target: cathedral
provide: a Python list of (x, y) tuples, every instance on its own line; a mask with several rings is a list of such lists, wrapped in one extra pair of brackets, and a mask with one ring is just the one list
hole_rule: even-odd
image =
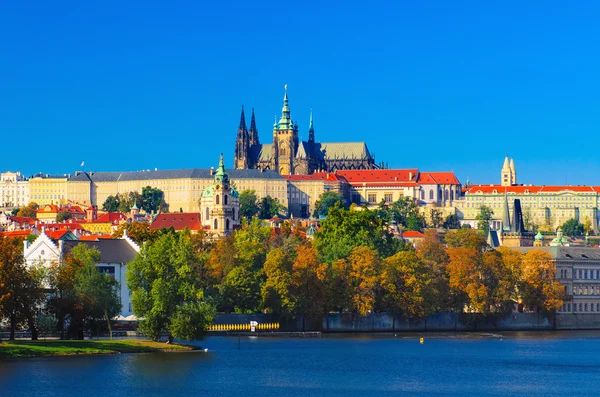
[(312, 114), (311, 110), (308, 134), (308, 141), (299, 141), (298, 132), (298, 124), (292, 120), (288, 101), (287, 86), (285, 86), (282, 115), (278, 123), (276, 119), (273, 128), (273, 142), (269, 144), (260, 144), (253, 108), (251, 118), (250, 129), (247, 128), (243, 106), (236, 139), (234, 167), (238, 169), (249, 169), (276, 170), (280, 175), (301, 174), (310, 174), (320, 171), (332, 172), (338, 170), (362, 170), (383, 168), (383, 164), (377, 166), (374, 159), (364, 142), (344, 142), (334, 143), (316, 142)]

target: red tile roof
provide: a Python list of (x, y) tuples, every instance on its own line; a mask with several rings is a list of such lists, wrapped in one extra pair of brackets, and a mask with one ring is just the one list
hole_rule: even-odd
[(99, 222), (106, 223), (110, 222), (111, 224), (118, 223), (118, 222), (123, 221), (127, 219), (126, 215), (120, 212), (107, 212), (97, 218), (94, 222)]
[(25, 224), (34, 225), (36, 221), (35, 219), (27, 217), (12, 216), (8, 216), (10, 220), (20, 224)]
[(337, 174), (343, 176), (350, 184), (355, 185), (365, 183), (376, 183), (388, 185), (391, 183), (403, 184), (415, 184), (417, 179), (418, 169), (407, 169), (405, 170), (349, 170), (337, 171)]
[(27, 238), (27, 236), (33, 231), (31, 230), (21, 230), (17, 231), (1, 232), (0, 235), (4, 238)]
[(78, 223), (73, 223), (69, 222), (67, 223), (39, 223), (36, 227), (37, 229), (41, 231), (43, 226), (46, 230), (84, 230), (82, 226)]
[(344, 181), (344, 179), (339, 173), (331, 172), (318, 172), (308, 175), (282, 175), (287, 179), (292, 181), (309, 180), (321, 180), (333, 182)]
[(187, 228), (191, 230), (200, 230), (201, 226), (200, 215), (197, 213), (165, 213), (157, 216), (150, 226), (151, 229), (155, 229), (168, 228), (173, 227), (177, 231)]
[(425, 237), (424, 236), (424, 234), (420, 232), (416, 231), (403, 231), (402, 233), (402, 237), (419, 238)]
[(471, 185), (463, 191), (467, 194), (502, 194), (507, 193), (516, 194), (553, 193), (567, 191), (582, 193), (596, 193), (600, 192), (600, 187), (588, 186), (526, 186), (522, 185), (518, 186), (483, 185), (482, 185)]
[(60, 239), (62, 237), (66, 234), (70, 232), (69, 230), (57, 230), (53, 231), (46, 231), (46, 235), (50, 238), (56, 240)]
[(453, 172), (420, 172), (418, 182), (420, 184), (460, 184), (460, 182), (457, 178)]

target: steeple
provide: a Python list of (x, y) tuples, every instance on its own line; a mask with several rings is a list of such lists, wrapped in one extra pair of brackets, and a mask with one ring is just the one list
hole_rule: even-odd
[(517, 184), (517, 175), (513, 157), (512, 159), (511, 157), (510, 162), (511, 181), (512, 186)]
[(258, 130), (257, 129), (255, 119), (254, 108), (252, 108), (252, 112), (251, 119), (249, 134), (249, 144), (250, 146), (259, 144)]
[(505, 158), (503, 166), (501, 172), (501, 186), (509, 186), (513, 185), (513, 180), (508, 154)]
[(310, 114), (309, 127), (308, 142), (310, 143), (314, 143), (315, 139), (314, 132), (313, 118), (312, 109), (311, 107)]
[(284, 103), (282, 109), (282, 114), (281, 118), (279, 122), (279, 129), (285, 130), (289, 129), (293, 129), (293, 123), (291, 119), (290, 113), (290, 109), (288, 104), (287, 85), (287, 84), (283, 86), (285, 91), (284, 96)]
[(247, 130), (247, 125), (246, 127), (244, 108), (242, 104), (242, 109), (241, 113), (240, 124), (238, 128), (238, 134), (239, 136), (240, 132), (246, 132)]
[(229, 182), (228, 174), (225, 170), (223, 153), (221, 153), (220, 156), (219, 166), (216, 172), (214, 177), (215, 183), (221, 183), (224, 185), (228, 184)]
[(249, 161), (249, 138), (247, 129), (245, 119), (244, 107), (242, 107), (240, 122), (237, 133), (234, 160), (234, 169), (246, 169), (250, 166)]

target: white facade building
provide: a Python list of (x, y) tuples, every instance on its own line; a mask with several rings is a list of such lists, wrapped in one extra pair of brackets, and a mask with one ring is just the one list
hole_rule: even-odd
[(30, 193), (28, 181), (18, 172), (12, 172), (8, 171), (0, 174), (0, 208), (16, 208), (26, 206), (30, 200)]

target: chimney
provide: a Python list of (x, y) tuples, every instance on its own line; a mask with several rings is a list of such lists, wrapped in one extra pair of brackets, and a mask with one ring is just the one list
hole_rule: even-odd
[(412, 172), (413, 171), (409, 172), (409, 181), (411, 181), (413, 176)]

